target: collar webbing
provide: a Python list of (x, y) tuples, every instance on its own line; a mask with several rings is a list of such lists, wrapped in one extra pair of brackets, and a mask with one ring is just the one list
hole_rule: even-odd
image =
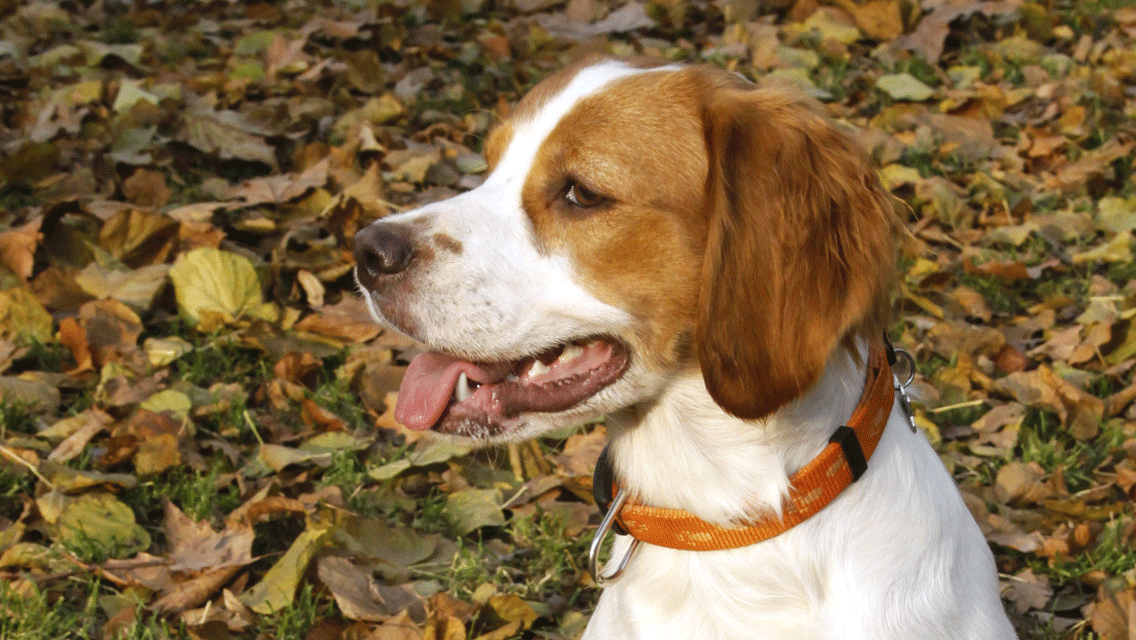
[[(789, 495), (783, 503), (781, 517), (772, 514), (761, 516), (744, 526), (727, 528), (706, 522), (683, 510), (647, 506), (633, 499), (628, 499), (616, 515), (617, 533), (628, 533), (642, 542), (677, 549), (697, 551), (721, 550), (746, 546), (772, 538), (804, 521), (821, 510), (863, 474), (883, 432), (892, 408), (895, 394), (890, 366), (890, 345), (874, 341), (870, 349), (864, 391), (846, 426), (837, 429), (824, 450), (790, 478)], [(597, 465), (593, 481), (593, 492), (602, 511), (606, 512), (615, 494), (614, 474), (605, 448)]]

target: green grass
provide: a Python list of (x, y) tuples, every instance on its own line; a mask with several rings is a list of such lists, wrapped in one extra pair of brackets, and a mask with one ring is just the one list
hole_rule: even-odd
[(7, 640), (60, 640), (85, 639), (98, 636), (102, 619), (98, 606), (99, 582), (92, 578), (70, 585), (66, 593), (42, 591), (30, 582), (23, 582), (19, 593), (9, 582), (0, 581), (0, 638)]
[(1022, 462), (1035, 462), (1049, 473), (1061, 469), (1067, 489), (1073, 493), (1090, 488), (1098, 483), (1092, 472), (1103, 464), (1112, 461), (1125, 437), (1122, 431), (1114, 424), (1105, 424), (1098, 436), (1088, 441), (1076, 441), (1064, 431), (1056, 415), (1046, 411), (1030, 410), (1023, 421), (1023, 429), (1019, 438)]
[(542, 513), (534, 517), (513, 518), (507, 528), (513, 541), (519, 547), (517, 563), (512, 565), (511, 578), (519, 587), (518, 591), (523, 598), (540, 599), (571, 589), (585, 567), (577, 562), (585, 557), (592, 538), (588, 534), (573, 536), (566, 535), (563, 523), (555, 515)]
[(304, 583), (297, 592), (296, 596), (288, 606), (276, 612), (266, 619), (265, 631), (272, 640), (307, 640), (309, 632), (317, 620), (334, 614), (334, 608), (330, 600), (317, 592), (311, 583)]
[(195, 335), (190, 341), (195, 343), (195, 348), (174, 362), (172, 366), (172, 375), (174, 379), (184, 380), (198, 386), (207, 387), (217, 382), (231, 383), (237, 382), (247, 386), (253, 381), (272, 379), (271, 365), (259, 350), (216, 340), (207, 340)]
[(4, 398), (0, 403), (0, 438), (7, 438), (10, 431), (25, 434), (36, 434), (36, 420), (29, 405), (20, 401)]
[(1124, 531), (1124, 523), (1117, 518), (1108, 522), (1091, 547), (1079, 553), (1067, 556), (1059, 556), (1046, 565), (1039, 560), (1031, 557), (1029, 561), (1036, 573), (1043, 573), (1049, 576), (1051, 580), (1059, 582), (1075, 582), (1091, 571), (1103, 571), (1112, 577), (1121, 576), (1136, 567), (1136, 549)]
[[(224, 485), (217, 482), (227, 464), (219, 458), (211, 461), (209, 469), (204, 472), (196, 471), (185, 466), (180, 466), (123, 491), (122, 500), (132, 506), (140, 523), (157, 523), (163, 521), (165, 500), (170, 500), (192, 520), (205, 520), (216, 528), (220, 526), (225, 516), (240, 505), (241, 500), (235, 481)], [(150, 534), (161, 533), (160, 529), (155, 527)]]

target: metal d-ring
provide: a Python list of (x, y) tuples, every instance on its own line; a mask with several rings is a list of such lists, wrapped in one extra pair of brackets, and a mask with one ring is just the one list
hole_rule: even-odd
[(893, 374), (893, 378), (896, 384), (896, 390), (898, 394), (901, 407), (910, 428), (913, 433), (917, 432), (917, 427), (906, 389), (912, 382), (914, 378), (916, 370), (914, 358), (911, 353), (904, 349), (897, 347), (894, 351), (897, 357), (897, 361), (903, 359), (906, 365), (908, 374), (906, 380), (900, 382), (899, 378)]
[(911, 353), (905, 349), (901, 348), (895, 348), (894, 351), (898, 359), (902, 359), (905, 361), (908, 375), (905, 381), (901, 383), (898, 382), (898, 376), (896, 380), (902, 388), (906, 388), (910, 385), (914, 378), (916, 370), (915, 360)]
[(604, 539), (611, 530), (617, 516), (628, 497), (625, 490), (619, 490), (593, 537), (589, 550), (588, 561), (588, 571), (596, 585), (602, 588), (610, 585), (622, 575), (630, 559), (640, 544), (640, 540), (633, 538), (628, 550), (613, 573), (606, 576), (601, 574), (598, 567), (598, 559), (600, 548)]

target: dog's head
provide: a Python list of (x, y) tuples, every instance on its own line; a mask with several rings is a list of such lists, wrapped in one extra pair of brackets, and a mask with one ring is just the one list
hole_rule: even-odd
[(700, 67), (635, 65), (609, 60), (578, 65), (540, 83), (490, 135), (485, 150), (492, 169), (482, 186), (447, 200), (377, 221), (355, 237), (358, 284), (376, 317), (434, 349), (414, 359), (400, 391), (396, 417), (408, 426), (492, 442), (529, 437), (655, 398), (680, 371), (700, 366), (709, 394), (727, 412), (749, 420), (766, 416), (812, 387), (836, 345), (853, 332), (880, 330), (886, 313), (893, 266), (891, 204), (865, 154), (809, 101), (780, 90), (759, 89), (734, 74)]

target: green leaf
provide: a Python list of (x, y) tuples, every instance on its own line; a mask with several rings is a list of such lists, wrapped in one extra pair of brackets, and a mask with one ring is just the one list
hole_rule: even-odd
[(484, 490), (471, 488), (458, 491), (450, 494), (443, 511), (446, 516), (453, 524), (458, 535), (464, 535), (482, 527), (488, 526), (497, 527), (504, 526), (505, 520), (502, 510), (502, 504), (501, 493), (495, 489)]
[(882, 75), (877, 81), (876, 86), (896, 100), (924, 101), (933, 96), (935, 90), (908, 73)]
[(136, 524), (132, 509), (108, 493), (90, 493), (71, 498), (53, 491), (36, 500), (46, 518), (52, 510), (43, 506), (45, 502), (57, 501), (58, 507), (54, 520), (49, 522), (54, 537), (69, 547), (82, 549), (92, 547), (113, 557), (125, 557), (146, 549), (150, 546), (150, 537), (146, 530)]

